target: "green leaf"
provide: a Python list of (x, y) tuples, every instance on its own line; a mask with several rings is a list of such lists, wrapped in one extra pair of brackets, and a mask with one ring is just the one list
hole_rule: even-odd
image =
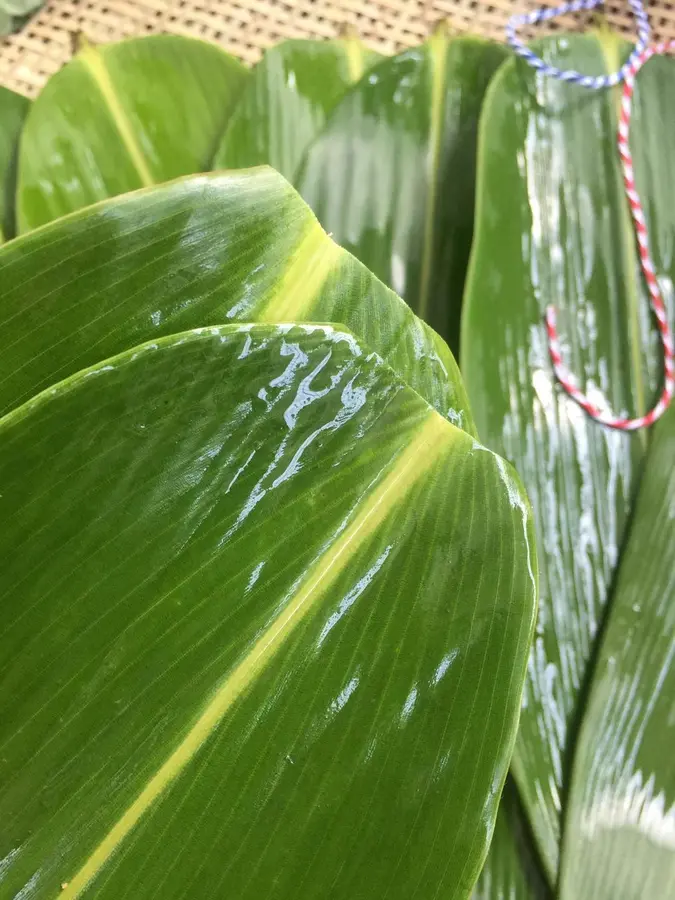
[(247, 326), (209, 327), (152, 341), (69, 377), (0, 420), (2, 602), (0, 724), (3, 793), (0, 802), (0, 880), (4, 897), (28, 892), (34, 900), (228, 896), (244, 899), (467, 897), (478, 873), (513, 744), (536, 602), (534, 545), (527, 501), (508, 465), (442, 418), (351, 335), (327, 327)]
[(533, 851), (525, 817), (521, 809), (515, 786), (508, 778), (500, 804), (488, 855), (472, 895), (472, 900), (549, 900), (551, 894), (541, 873)]
[(622, 555), (607, 628), (603, 640), (576, 752), (563, 849), (561, 897), (575, 900), (582, 895), (603, 900), (671, 897), (675, 889), (675, 645), (675, 466), (675, 407), (671, 407), (655, 428), (628, 539)]
[[(650, 407), (662, 364), (651, 335), (647, 297), (640, 278), (616, 150), (617, 93), (590, 93), (534, 74), (524, 63), (511, 61), (497, 75), (485, 101), (479, 145), (477, 229), (465, 301), (461, 363), (480, 435), (489, 446), (511, 460), (521, 475), (533, 504), (540, 553), (541, 609), (526, 688), (513, 770), (551, 882), (555, 881), (559, 851), (561, 801), (569, 786), (569, 770), (580, 689), (588, 677), (588, 663), (605, 609), (630, 508), (636, 472), (644, 456), (647, 434), (626, 435), (599, 427), (558, 389), (549, 360), (542, 314), (550, 302), (559, 308), (565, 358), (587, 392), (606, 397), (613, 410), (636, 414)], [(641, 78), (632, 140), (639, 185), (654, 224), (654, 253), (663, 287), (672, 293), (675, 191), (668, 154), (653, 149), (674, 144), (675, 135), (666, 99), (675, 88), (673, 61), (662, 61), (658, 91)], [(565, 36), (540, 42), (539, 48), (554, 64), (593, 74), (616, 70), (624, 56), (624, 45), (607, 33), (584, 36)]]
[(411, 313), (404, 303), (324, 234), (310, 211), (287, 182), (271, 169), (259, 169), (194, 177), (113, 200), (74, 215), (12, 242), (0, 256), (4, 284), (0, 307), (0, 353), (7, 375), (0, 383), (0, 414), (36, 392), (102, 358), (156, 337), (196, 327), (232, 321), (340, 321), (373, 348), (397, 373), (443, 414), (469, 432), (474, 428), (455, 359), (441, 339)]
[(355, 36), (330, 41), (288, 40), (268, 49), (248, 80), (226, 130), (213, 164), (213, 168), (240, 168), (264, 164), (270, 165), (291, 181), (308, 146), (322, 128), (328, 115), (349, 85), (360, 79), (363, 74), (380, 56), (366, 48)]
[(17, 207), (20, 231), (26, 231), (95, 202), (145, 186), (208, 169), (219, 140), (244, 83), (246, 71), (240, 63), (213, 44), (174, 35), (155, 35), (97, 47), (86, 44), (74, 59), (49, 80), (30, 110), (21, 142)]
[(16, 156), (19, 137), (30, 103), (28, 99), (5, 88), (0, 86), (0, 242), (15, 236), (14, 207), (16, 175)]
[(13, 17), (20, 17), (28, 15), (43, 5), (43, 0), (0, 0), (0, 8)]
[(477, 121), (486, 85), (507, 52), (502, 46), (472, 38), (450, 38), (442, 25), (426, 43), (379, 64), (342, 98), (323, 132), (311, 147), (294, 182), (330, 234), (408, 302), (414, 311), (440, 332), (456, 353), (461, 298), (473, 227), (474, 177)]

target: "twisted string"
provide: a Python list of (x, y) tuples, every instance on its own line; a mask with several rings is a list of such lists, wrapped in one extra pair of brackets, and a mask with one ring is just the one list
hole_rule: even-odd
[(617, 135), (617, 142), (626, 193), (636, 234), (641, 267), (650, 296), (650, 305), (655, 317), (663, 349), (664, 367), (664, 380), (663, 389), (656, 403), (650, 411), (636, 418), (619, 417), (594, 403), (580, 390), (575, 379), (563, 362), (556, 323), (556, 311), (554, 305), (546, 309), (546, 323), (550, 355), (556, 377), (567, 394), (574, 400), (597, 422), (608, 427), (624, 431), (634, 431), (651, 425), (665, 412), (675, 393), (675, 367), (673, 337), (669, 327), (666, 309), (651, 257), (646, 219), (635, 183), (632, 155), (629, 144), (630, 123), (636, 75), (645, 63), (654, 56), (675, 51), (675, 41), (664, 42), (646, 47), (649, 36), (649, 25), (641, 2), (631, 2), (640, 30), (640, 39), (628, 61), (620, 70), (607, 76), (592, 78), (573, 71), (564, 71), (548, 65), (517, 41), (513, 42), (516, 28), (523, 24), (532, 24), (550, 19), (561, 13), (593, 8), (598, 5), (598, 0), (578, 0), (555, 9), (539, 10), (526, 16), (516, 16), (511, 19), (507, 33), (511, 45), (528, 63), (546, 75), (591, 88), (606, 88), (623, 81), (620, 116)]
[(573, 70), (564, 70), (548, 64), (525, 45), (517, 36), (518, 29), (548, 21), (561, 15), (592, 10), (603, 4), (603, 0), (572, 0), (554, 8), (541, 8), (529, 13), (511, 17), (506, 27), (506, 38), (513, 50), (531, 66), (547, 76), (590, 89), (602, 89), (615, 86), (624, 80), (631, 66), (640, 56), (648, 44), (650, 37), (650, 25), (642, 0), (629, 0), (629, 4), (636, 19), (638, 39), (633, 52), (625, 64), (616, 72), (601, 76), (588, 76)]

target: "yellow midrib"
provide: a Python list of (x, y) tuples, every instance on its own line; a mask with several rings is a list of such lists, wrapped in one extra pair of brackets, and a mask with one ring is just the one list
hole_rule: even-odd
[(155, 185), (155, 180), (142, 153), (125, 112), (120, 102), (101, 54), (94, 46), (87, 45), (78, 53), (78, 58), (86, 69), (102, 95), (111, 117), (134, 167), (138, 174), (143, 187)]
[[(638, 269), (638, 263), (633, 225), (625, 195), (622, 177), (619, 172), (616, 179), (621, 198), (620, 203), (621, 214), (620, 219), (623, 249), (628, 265), (627, 278), (628, 320), (632, 377), (636, 406), (634, 411), (629, 411), (629, 415), (641, 416), (646, 410), (645, 389), (642, 372), (641, 357), (642, 344), (638, 309), (639, 293), (634, 275)], [(620, 54), (620, 38), (607, 29), (602, 28), (595, 31), (608, 73), (619, 69), (623, 61)], [(611, 88), (615, 101), (617, 123), (620, 117), (621, 99), (621, 88)], [(637, 432), (639, 439), (646, 449), (647, 440), (646, 430), (642, 429)]]
[(430, 409), (410, 443), (402, 450), (386, 475), (357, 511), (342, 534), (324, 553), (307, 574), (281, 613), (266, 629), (246, 656), (222, 682), (191, 729), (88, 858), (77, 874), (66, 885), (55, 900), (72, 900), (79, 897), (154, 803), (179, 776), (216, 729), (228, 711), (249, 687), (354, 556), (395, 507), (403, 501), (417, 482), (449, 449), (454, 436), (463, 434)]
[(427, 318), (429, 310), (429, 291), (433, 253), (434, 224), (437, 188), (437, 180), (443, 132), (443, 120), (447, 67), (448, 38), (446, 27), (440, 26), (427, 43), (431, 68), (432, 83), (431, 112), (429, 142), (430, 160), (427, 183), (427, 191), (423, 240), (423, 249), (419, 291), (418, 314), (423, 319)]
[(347, 37), (342, 40), (347, 64), (348, 77), (350, 82), (354, 83), (360, 80), (365, 70), (365, 58), (363, 46), (360, 40), (355, 37)]
[(260, 322), (281, 323), (306, 320), (328, 276), (339, 260), (343, 251), (325, 233), (316, 220), (312, 220), (305, 232), (280, 280), (275, 285), (270, 299), (263, 306), (255, 319)]

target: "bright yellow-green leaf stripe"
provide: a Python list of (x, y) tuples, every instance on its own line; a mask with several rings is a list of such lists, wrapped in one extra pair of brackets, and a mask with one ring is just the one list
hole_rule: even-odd
[(275, 287), (274, 294), (258, 316), (258, 321), (274, 323), (301, 320), (309, 317), (313, 305), (331, 271), (341, 258), (342, 249), (332, 241), (326, 240), (326, 236), (318, 222), (315, 220), (310, 222), (306, 233), (289, 262), (281, 280)]
[(137, 171), (143, 186), (152, 186), (155, 182), (140, 148), (127, 117), (116, 93), (114, 86), (102, 57), (98, 50), (87, 42), (79, 53), (79, 59), (87, 70), (100, 92), (132, 162)]
[(421, 268), (419, 314), (425, 320), (428, 315), (429, 287), (432, 265), (434, 224), (438, 174), (440, 163), (440, 156), (443, 133), (443, 121), (446, 85), (448, 41), (447, 26), (442, 22), (428, 41), (432, 75), (431, 118), (429, 140), (430, 157), (427, 187), (427, 201), (425, 214), (423, 254)]
[(295, 629), (366, 541), (397, 505), (402, 502), (416, 483), (449, 448), (448, 436), (460, 434), (436, 413), (431, 411), (416, 436), (400, 456), (339, 538), (313, 566), (284, 610), (267, 628), (245, 658), (238, 664), (217, 689), (195, 724), (92, 853), (75, 876), (58, 895), (61, 900), (74, 900), (81, 895), (143, 816), (160, 796), (178, 777), (217, 728), (228, 711), (280, 649)]

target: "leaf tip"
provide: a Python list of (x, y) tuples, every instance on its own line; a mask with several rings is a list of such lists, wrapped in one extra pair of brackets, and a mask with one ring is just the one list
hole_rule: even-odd
[(70, 43), (71, 55), (74, 56), (84, 51), (93, 47), (93, 42), (89, 40), (89, 39), (83, 31), (79, 30), (70, 34)]
[(431, 24), (430, 29), (430, 36), (432, 39), (443, 40), (447, 40), (452, 36), (457, 33), (457, 29), (452, 24), (449, 18), (443, 18)]
[(595, 10), (590, 16), (590, 25), (592, 29), (601, 33), (609, 33), (611, 30), (606, 14), (604, 12)]
[(359, 40), (360, 38), (359, 34), (355, 26), (351, 22), (345, 21), (339, 26), (337, 36), (339, 40)]

